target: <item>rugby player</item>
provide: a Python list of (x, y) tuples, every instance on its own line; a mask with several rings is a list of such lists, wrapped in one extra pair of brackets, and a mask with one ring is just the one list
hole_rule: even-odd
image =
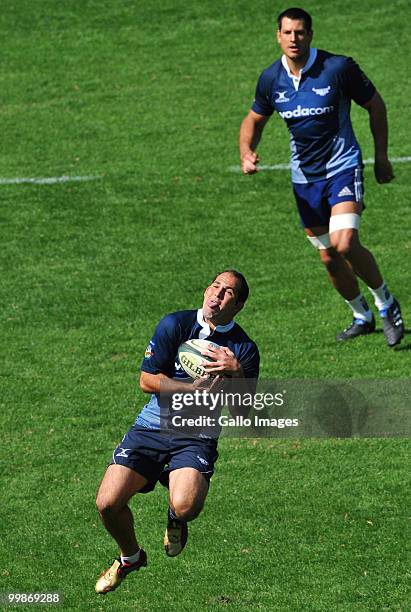
[(381, 317), (387, 344), (391, 347), (399, 343), (404, 335), (404, 327), (399, 303), (390, 292), (382, 277), (373, 254), (362, 245), (359, 239), (360, 218), (363, 208), (363, 166), (360, 148), (353, 131), (350, 118), (351, 99), (368, 111), (375, 148), (375, 176), (378, 183), (389, 183), (394, 177), (392, 167), (387, 155), (388, 131), (385, 105), (379, 93), (352, 58), (334, 54), (310, 47), (313, 36), (311, 15), (299, 8), (289, 8), (278, 16), (277, 40), (283, 53), (282, 57), (265, 70), (259, 78), (254, 102), (240, 129), (240, 156), (243, 174), (251, 175), (258, 171), (259, 156), (256, 150), (266, 123), (275, 110), (285, 121), (290, 133), (292, 185), (302, 224), (311, 243), (316, 248), (334, 286), (352, 309), (353, 317), (351, 324), (337, 336), (337, 340), (346, 340), (375, 331), (375, 318), (359, 287), (357, 276), (367, 284)]
[[(217, 437), (203, 435), (189, 436), (190, 432), (179, 435), (166, 427), (171, 410), (169, 402), (170, 395), (200, 389), (212, 389), (222, 377), (246, 379), (251, 388), (259, 375), (259, 353), (256, 345), (233, 319), (243, 307), (249, 295), (248, 283), (241, 273), (230, 269), (219, 273), (205, 291), (201, 309), (175, 312), (166, 316), (160, 321), (148, 346), (141, 367), (140, 388), (151, 396), (118, 447), (113, 452), (112, 459), (99, 488), (96, 503), (104, 526), (118, 544), (120, 554), (98, 580), (95, 589), (100, 595), (115, 590), (129, 573), (147, 565), (147, 555), (137, 542), (133, 522), (133, 515), (127, 503), (135, 493), (146, 493), (153, 490), (158, 481), (169, 488), (169, 504), (164, 542), (166, 554), (172, 558), (181, 552), (187, 542), (187, 523), (198, 516), (204, 504), (217, 457)], [(178, 348), (184, 342), (193, 338), (209, 339), (220, 347), (207, 349), (202, 352), (213, 360), (203, 362), (208, 372), (207, 376), (193, 381), (185, 374), (178, 360)], [(230, 406), (230, 410), (235, 413), (236, 407)]]

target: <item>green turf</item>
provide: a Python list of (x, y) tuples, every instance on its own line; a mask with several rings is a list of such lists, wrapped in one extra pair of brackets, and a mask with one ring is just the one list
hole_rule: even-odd
[[(388, 351), (381, 333), (340, 347), (333, 336), (349, 322), (348, 309), (331, 289), (316, 254), (302, 234), (295, 211), (287, 172), (266, 172), (247, 178), (230, 170), (238, 161), (237, 142), (239, 125), (251, 103), (258, 74), (278, 56), (274, 36), (275, 14), (286, 7), (263, 1), (254, 6), (247, 2), (106, 1), (4, 0), (0, 17), (2, 40), (0, 178), (96, 176), (96, 181), (50, 185), (0, 185), (2, 234), (0, 287), (2, 340), (0, 566), (0, 591), (62, 591), (66, 610), (183, 610), (258, 609), (288, 611), (406, 610), (406, 482), (409, 469), (409, 446), (403, 439), (302, 440), (222, 440), (218, 469), (204, 513), (192, 526), (188, 548), (179, 559), (167, 559), (162, 551), (166, 498), (163, 489), (133, 501), (140, 540), (149, 553), (149, 566), (104, 599), (94, 596), (95, 577), (117, 551), (99, 523), (94, 506), (95, 491), (113, 449), (145, 400), (137, 385), (138, 368), (153, 327), (166, 312), (199, 306), (203, 289), (215, 272), (230, 265), (242, 270), (251, 284), (250, 302), (237, 319), (260, 345), (263, 377), (281, 379), (406, 379), (411, 371), (409, 335), (398, 350)], [(320, 0), (306, 7), (313, 14), (316, 46), (354, 56), (380, 89), (389, 110), (391, 155), (410, 156), (406, 95), (409, 2), (400, 0), (389, 3)], [(366, 211), (362, 223), (363, 239), (379, 260), (385, 278), (400, 299), (407, 322), (411, 315), (409, 302), (411, 233), (407, 223), (410, 165), (395, 166), (395, 182), (379, 187), (366, 166)], [(272, 118), (259, 150), (264, 165), (288, 161), (288, 137), (280, 119)], [(366, 158), (373, 156), (366, 112), (354, 107), (352, 116)]]

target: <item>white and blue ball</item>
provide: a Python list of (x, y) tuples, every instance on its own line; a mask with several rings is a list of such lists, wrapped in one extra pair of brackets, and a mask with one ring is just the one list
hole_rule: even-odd
[(191, 378), (195, 379), (208, 374), (201, 362), (206, 361), (212, 362), (213, 360), (209, 357), (201, 354), (201, 350), (203, 350), (210, 347), (210, 345), (219, 349), (219, 345), (204, 339), (192, 339), (182, 343), (178, 350), (178, 357), (182, 368)]

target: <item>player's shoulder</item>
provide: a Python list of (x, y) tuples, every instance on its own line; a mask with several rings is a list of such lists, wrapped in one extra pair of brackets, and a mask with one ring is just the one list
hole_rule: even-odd
[(258, 353), (258, 348), (256, 342), (250, 338), (250, 337), (242, 327), (236, 322), (234, 326), (230, 332), (231, 340), (239, 344), (247, 345), (251, 349), (255, 349)]
[(280, 76), (282, 67), (281, 57), (263, 70), (260, 75), (260, 80), (264, 82), (271, 82), (276, 80)]
[(197, 310), (184, 310), (170, 313), (164, 316), (160, 321), (157, 329), (167, 333), (171, 333), (182, 328), (192, 325), (196, 320), (197, 316)]
[(317, 61), (322, 64), (326, 68), (332, 69), (333, 71), (345, 70), (356, 63), (355, 62), (352, 57), (344, 55), (332, 53), (326, 50), (318, 49), (317, 52)]

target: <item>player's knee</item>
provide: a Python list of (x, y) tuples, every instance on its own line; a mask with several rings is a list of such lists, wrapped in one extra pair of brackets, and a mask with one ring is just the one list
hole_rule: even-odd
[(343, 240), (345, 241), (339, 241), (334, 247), (337, 252), (341, 255), (345, 257), (349, 255), (352, 249), (351, 241), (347, 240)]
[(96, 499), (96, 503), (97, 509), (99, 513), (102, 517), (108, 517), (117, 513), (121, 508), (119, 503), (114, 499), (104, 494), (104, 492), (98, 492)]
[(188, 522), (194, 520), (200, 514), (201, 510), (201, 508), (194, 508), (186, 507), (188, 508), (183, 508), (180, 510), (175, 511), (175, 514), (178, 519), (184, 521)]
[(175, 500), (172, 504), (172, 508), (175, 515), (177, 519), (185, 521), (191, 521), (195, 519), (200, 513), (202, 509), (202, 505), (195, 503), (191, 503), (187, 501), (182, 499), (183, 500)]
[(349, 234), (344, 236), (337, 239), (333, 239), (333, 235), (331, 233), (331, 243), (335, 251), (340, 255), (348, 258), (353, 252), (356, 247), (356, 241), (353, 235)]
[(332, 274), (337, 270), (338, 266), (338, 259), (342, 256), (333, 248), (329, 248), (327, 249), (323, 249), (319, 251), (320, 257), (322, 262), (326, 268), (329, 273)]
[(96, 506), (98, 511), (101, 516), (104, 516), (109, 515), (112, 507), (107, 498), (98, 494), (96, 500)]

